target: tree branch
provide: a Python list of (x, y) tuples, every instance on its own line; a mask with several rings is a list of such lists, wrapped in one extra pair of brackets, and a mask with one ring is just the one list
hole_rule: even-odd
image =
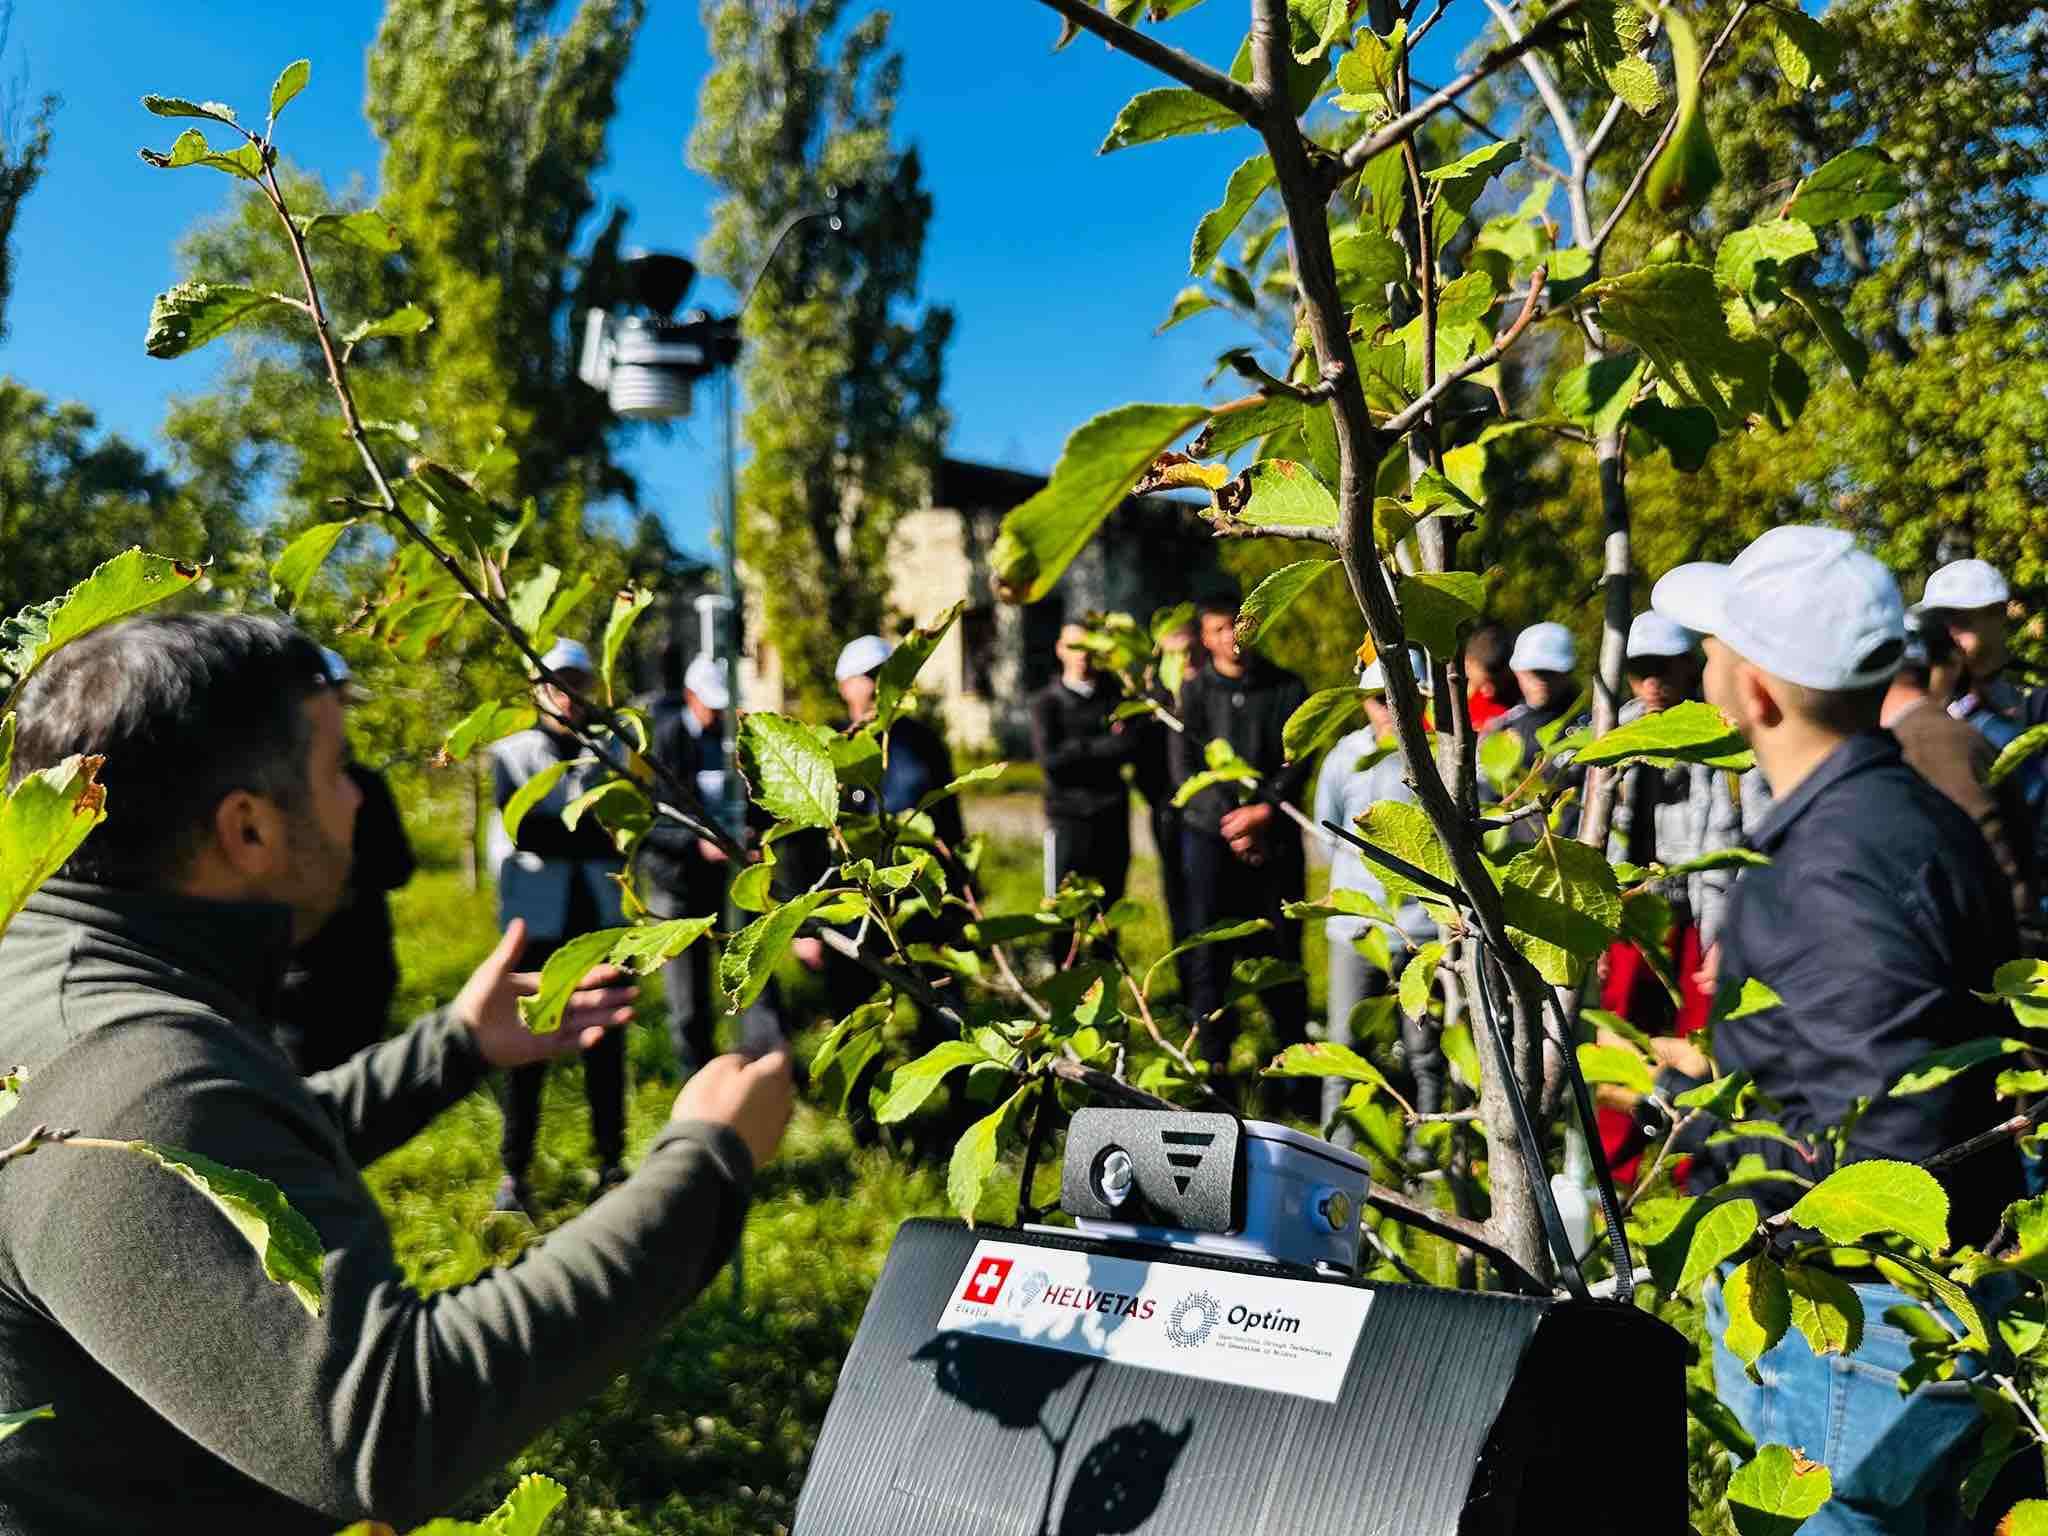
[(1339, 543), (1337, 529), (1321, 525), (1256, 524), (1216, 521), (1212, 524), (1215, 537), (1220, 539), (1243, 538), (1274, 538), (1313, 542), (1335, 547)]
[(1327, 192), (1348, 175), (1355, 174), (1383, 150), (1407, 139), (1431, 117), (1508, 64), (1515, 62), (1531, 49), (1551, 41), (1585, 0), (1563, 0), (1523, 37), (1486, 55), (1479, 63), (1375, 133), (1349, 147), (1337, 161), (1335, 173), (1327, 176)]
[[(1568, 160), (1575, 165), (1584, 160), (1584, 146), (1571, 112), (1544, 60), (1525, 53), (1518, 61), (1531, 80), (1551, 119)], [(1521, 34), (1507, 8), (1497, 0), (1483, 0), (1511, 42), (1520, 42)]]
[(1075, 26), (1099, 37), (1112, 47), (1146, 64), (1251, 122), (1259, 116), (1260, 104), (1251, 90), (1199, 60), (1111, 17), (1088, 0), (1039, 0)]
[(1411, 404), (1382, 424), (1382, 430), (1391, 435), (1403, 433), (1422, 421), (1432, 405), (1458, 383), (1498, 362), (1536, 318), (1540, 298), (1547, 279), (1547, 267), (1538, 267), (1532, 275), (1528, 294), (1517, 317), (1486, 351), (1476, 354), (1442, 376)]
[[(1676, 130), (1679, 115), (1675, 108), (1650, 152), (1638, 167), (1628, 187), (1588, 246), (1596, 257), (1645, 186), (1651, 170)], [(1701, 60), (1696, 79), (1702, 82), (1736, 29), (1752, 9), (1752, 0), (1741, 0), (1721, 32)]]

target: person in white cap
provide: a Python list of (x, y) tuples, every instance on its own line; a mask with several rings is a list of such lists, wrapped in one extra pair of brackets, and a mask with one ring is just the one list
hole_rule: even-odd
[(1530, 626), (1519, 633), (1508, 663), (1521, 695), (1521, 702), (1493, 721), (1483, 733), (1503, 730), (1515, 732), (1524, 742), (1525, 762), (1533, 762), (1541, 751), (1539, 733), (1562, 718), (1579, 697), (1573, 674), (1576, 666), (1576, 648), (1572, 633), (1561, 623), (1545, 621)]
[[(848, 792), (848, 810), (857, 815), (872, 815), (883, 809), (896, 814), (912, 810), (925, 795), (955, 778), (951, 753), (938, 733), (913, 714), (901, 715), (888, 729), (886, 761), (879, 794), (858, 786)], [(868, 634), (847, 643), (837, 661), (834, 675), (851, 724), (859, 727), (875, 717), (877, 696), (876, 674), (896, 648), (881, 636)], [(951, 849), (958, 849), (965, 836), (957, 797), (948, 797), (928, 810), (938, 837)]]
[[(1393, 924), (1350, 912), (1324, 918), (1327, 947), (1327, 1040), (1347, 1047), (1353, 1043), (1352, 1016), (1359, 1004), (1389, 991), (1415, 948), (1436, 938), (1436, 926), (1418, 901), (1407, 900), (1393, 914)], [(1365, 724), (1339, 739), (1324, 757), (1313, 796), (1314, 821), (1348, 827), (1377, 802), (1415, 803), (1395, 740), (1392, 714), (1384, 700), (1385, 662), (1376, 660), (1359, 675)], [(1445, 1063), (1435, 1032), (1404, 1016), (1401, 1041), (1415, 1080), (1415, 1103), (1425, 1114), (1442, 1108)], [(1317, 837), (1310, 844), (1330, 858), (1330, 892), (1352, 891), (1383, 910), (1387, 892), (1379, 875), (1350, 843)], [(1322, 1121), (1326, 1127), (1337, 1113), (1350, 1085), (1335, 1078), (1323, 1082)], [(1408, 659), (1425, 700), (1432, 694), (1432, 676), (1422, 651), (1411, 649)], [(1355, 1141), (1355, 1131), (1348, 1123), (1331, 1130), (1331, 1139), (1345, 1146)]]
[[(578, 641), (560, 638), (542, 658), (548, 673), (566, 687), (547, 680), (534, 685), (540, 724), (492, 744), (496, 810), (488, 828), (488, 859), (498, 886), (500, 926), (523, 918), (527, 940), (518, 964), (522, 970), (539, 970), (548, 956), (570, 938), (623, 923), (621, 891), (615, 877), (625, 868), (609, 835), (595, 816), (583, 817), (572, 830), (562, 818), (567, 805), (608, 776), (571, 730), (585, 719), (576, 695), (587, 699), (597, 679), (589, 649)], [(598, 1162), (598, 1191), (603, 1192), (624, 1182), (624, 1036), (615, 1031), (583, 1055), (582, 1068)], [(528, 1175), (538, 1131), (545, 1065), (511, 1069), (506, 1085), (501, 1152), (505, 1173), (495, 1204), (502, 1211), (531, 1211)], [(566, 763), (558, 778), (518, 821), (515, 838), (505, 831), (503, 810), (523, 784)]]
[[(732, 703), (726, 665), (700, 653), (682, 671), (680, 697), (662, 701), (654, 712), (653, 745), (657, 761), (694, 788), (703, 806), (715, 816), (724, 805), (726, 793), (723, 716)], [(715, 844), (664, 820), (656, 823), (638, 849), (637, 868), (644, 877), (643, 894), (652, 915), (665, 919), (722, 915), (729, 872), (726, 854)], [(715, 1056), (714, 1031), (717, 1014), (710, 977), (716, 956), (709, 944), (697, 944), (663, 965), (663, 974), (670, 1038), (678, 1068), (686, 1078)]]
[[(1905, 765), (1896, 740), (1877, 725), (1905, 646), (1904, 608), (1891, 574), (1841, 530), (1791, 525), (1766, 532), (1729, 565), (1682, 565), (1655, 585), (1655, 610), (1706, 636), (1705, 694), (1747, 738), (1776, 799), (1747, 840), (1772, 862), (1743, 871), (1721, 927), (1719, 974), (1725, 990), (1755, 979), (1778, 995), (1778, 1005), (1724, 1018), (1714, 1031), (1715, 1068), (1748, 1073), (1799, 1148), (1746, 1136), (1699, 1148), (1693, 1185), (1722, 1183), (1749, 1154), (1798, 1179), (1745, 1186), (1767, 1216), (1833, 1170), (1836, 1154), (1819, 1133), (1869, 1105), (1847, 1138), (1844, 1158), (1923, 1162), (2003, 1119), (1990, 1068), (1963, 1073), (1921, 1094), (1893, 1095), (1893, 1084), (1925, 1056), (2001, 1031), (2000, 1016), (1977, 997), (2018, 949), (2009, 889), (1977, 827), (1954, 803)], [(1722, 1341), (1728, 1312), (1717, 1283), (1706, 1294), (1718, 1393), (1747, 1429), (1790, 1444), (1833, 1447), (1834, 1499), (1802, 1529), (1837, 1536), (1853, 1531), (1947, 1529), (1978, 1409), (1967, 1395), (1923, 1388), (1902, 1396), (1897, 1377), (1912, 1364), (1906, 1334), (1867, 1327), (1852, 1370), (1811, 1351), (1796, 1330), (1761, 1356), (1757, 1384)], [(2012, 1142), (2001, 1139), (1989, 1150), (1936, 1171), (1950, 1195), (1949, 1237), (1956, 1245), (1987, 1243), (2022, 1186)], [(1912, 1299), (1858, 1269), (1844, 1274), (1871, 1320)], [(1667, 1099), (1684, 1081), (1668, 1067), (1658, 1078)]]
[[(1965, 681), (1958, 705), (1968, 699), (2009, 720), (2019, 712), (2020, 694), (2003, 675), (2009, 660), (2007, 635), (2010, 588), (1998, 569), (1982, 559), (1966, 558), (1941, 566), (1928, 580), (1913, 614), (1945, 629), (1964, 662)], [(1969, 711), (1957, 709), (1959, 719)]]
[[(362, 795), (355, 819), (348, 888), (343, 904), (313, 937), (297, 947), (274, 1006), (278, 1042), (304, 1075), (329, 1070), (385, 1038), (399, 979), (387, 894), (406, 885), (416, 868), (414, 853), (392, 794), (382, 774), (352, 756), (345, 769)], [(345, 659), (335, 650), (322, 648), (323, 662), (344, 706), (367, 698)]]

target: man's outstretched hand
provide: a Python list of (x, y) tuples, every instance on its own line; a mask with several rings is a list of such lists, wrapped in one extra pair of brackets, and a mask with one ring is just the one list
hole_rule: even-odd
[(518, 999), (538, 993), (539, 973), (512, 970), (526, 939), (524, 920), (515, 919), (507, 928), (498, 946), (474, 971), (453, 1002), (452, 1012), (470, 1031), (483, 1058), (495, 1069), (524, 1066), (596, 1045), (608, 1030), (630, 1023), (637, 987), (623, 984), (626, 974), (612, 966), (593, 967), (570, 998), (559, 1030), (539, 1035), (529, 1030), (519, 1017)]
[(704, 1120), (732, 1128), (747, 1145), (757, 1170), (773, 1157), (792, 1114), (795, 1091), (790, 1058), (786, 1050), (777, 1050), (754, 1059), (735, 1053), (716, 1057), (690, 1077), (674, 1104), (672, 1120)]

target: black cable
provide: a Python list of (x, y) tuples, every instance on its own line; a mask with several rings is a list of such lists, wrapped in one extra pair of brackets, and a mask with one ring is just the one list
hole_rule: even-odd
[(1557, 1041), (1564, 1058), (1565, 1069), (1573, 1089), (1575, 1104), (1593, 1166), (1612, 1260), (1615, 1270), (1617, 1300), (1631, 1304), (1636, 1290), (1633, 1255), (1625, 1231), (1619, 1199), (1598, 1133), (1595, 1111), (1562, 1010), (1553, 993), (1546, 996), (1546, 1008), (1552, 1012), (1558, 1032)]

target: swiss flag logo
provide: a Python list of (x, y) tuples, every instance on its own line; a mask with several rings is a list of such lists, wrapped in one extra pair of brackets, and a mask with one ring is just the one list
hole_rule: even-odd
[(1011, 1270), (1013, 1261), (1004, 1258), (988, 1257), (972, 1268), (962, 1291), (962, 1299), (982, 1305), (993, 1304), (999, 1296)]

